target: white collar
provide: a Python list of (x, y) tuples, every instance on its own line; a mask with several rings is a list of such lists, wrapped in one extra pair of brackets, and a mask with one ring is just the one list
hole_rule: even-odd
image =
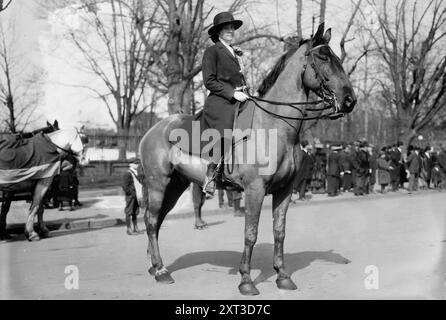
[(132, 168), (129, 167), (129, 172), (130, 172), (136, 177), (138, 174), (136, 169)]
[(234, 51), (234, 49), (222, 39), (220, 38), (219, 37), (220, 42), (231, 52), (233, 56), (235, 56)]

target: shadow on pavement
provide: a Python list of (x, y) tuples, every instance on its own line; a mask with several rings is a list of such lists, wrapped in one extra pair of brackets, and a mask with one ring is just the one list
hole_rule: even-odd
[[(209, 264), (222, 267), (231, 268), (228, 273), (231, 274), (237, 274), (242, 253), (234, 251), (203, 251), (201, 252), (196, 252), (184, 255), (176, 260), (170, 265), (166, 267), (171, 273), (183, 269), (204, 264)], [(332, 250), (327, 251), (308, 251), (284, 254), (284, 259), (287, 271), (291, 275), (297, 271), (305, 268), (315, 261), (320, 260), (340, 264), (347, 264), (351, 262), (340, 254), (336, 253)], [(269, 243), (260, 243), (254, 247), (253, 253), (252, 266), (253, 269), (260, 269), (260, 275), (254, 280), (254, 284), (258, 284), (266, 280), (272, 276), (277, 275), (271, 263), (273, 255), (273, 244)]]

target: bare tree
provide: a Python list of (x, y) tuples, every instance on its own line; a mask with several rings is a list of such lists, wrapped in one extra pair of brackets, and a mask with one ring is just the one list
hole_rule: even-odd
[(14, 31), (11, 26), (6, 31), (0, 23), (0, 110), (4, 109), (6, 112), (2, 111), (6, 116), (3, 120), (8, 131), (14, 133), (25, 129), (35, 116), (35, 111), (42, 93), (40, 86), (40, 80), (42, 75), (42, 71), (33, 71), (25, 70), (25, 66), (30, 64), (23, 63), (25, 58), (19, 52), (14, 43)]
[(433, 124), (433, 119), (446, 104), (446, 56), (444, 52), (444, 47), (446, 31), (446, 6), (442, 0), (431, 0), (424, 6), (416, 1), (405, 1), (391, 2), (391, 5), (385, 0), (381, 8), (372, 0), (368, 2), (375, 10), (378, 17), (378, 31), (369, 28), (370, 35), (373, 39), (379, 53), (384, 68), (386, 77), (380, 81), (384, 97), (393, 105), (398, 136), (405, 144), (409, 144), (420, 131), (430, 128)]
[[(127, 139), (131, 125), (137, 116), (146, 110), (151, 105), (143, 103), (148, 88), (148, 69), (153, 62), (152, 51), (146, 50), (136, 28), (138, 17), (138, 7), (136, 1), (103, 0), (81, 0), (80, 5), (76, 6), (78, 16), (86, 27), (77, 29), (67, 26), (66, 38), (82, 55), (82, 66), (86, 72), (94, 75), (102, 84), (102, 89), (90, 84), (86, 85), (78, 84), (73, 86), (88, 90), (103, 101), (121, 139), (119, 158), (124, 160), (126, 156)], [(160, 39), (154, 35), (153, 39), (150, 34), (146, 40), (152, 45)], [(157, 8), (152, 8), (151, 15), (157, 15)], [(64, 5), (70, 5), (69, 1)]]

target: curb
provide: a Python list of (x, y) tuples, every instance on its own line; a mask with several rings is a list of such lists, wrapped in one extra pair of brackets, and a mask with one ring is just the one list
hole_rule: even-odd
[[(104, 218), (100, 219), (86, 219), (67, 222), (62, 220), (54, 221), (49, 221), (45, 224), (50, 231), (70, 231), (91, 230), (95, 230), (112, 227), (125, 225), (125, 220), (120, 218)], [(419, 191), (414, 194), (403, 193), (397, 192), (384, 194), (376, 193), (358, 197), (352, 196), (345, 197), (339, 196), (331, 198), (325, 197), (321, 199), (315, 199), (307, 201), (295, 203), (291, 202), (289, 208), (295, 208), (303, 206), (312, 206), (327, 203), (327, 204), (348, 202), (371, 201), (378, 199), (387, 198), (415, 197), (423, 195), (427, 193), (440, 192), (443, 191), (431, 190)], [(229, 215), (233, 216), (233, 208), (225, 207), (206, 210), (204, 213), (204, 217), (208, 216), (223, 215)], [(180, 212), (166, 216), (166, 220), (172, 220), (193, 218), (195, 214), (193, 211), (187, 211), (183, 212)], [(23, 234), (25, 224), (12, 224), (7, 226), (7, 231), (12, 234)], [(141, 213), (137, 219), (137, 223), (144, 223), (144, 219)], [(263, 204), (262, 209), (272, 209), (272, 204)]]

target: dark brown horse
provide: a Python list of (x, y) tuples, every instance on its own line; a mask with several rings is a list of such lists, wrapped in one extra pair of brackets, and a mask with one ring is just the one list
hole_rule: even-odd
[[(293, 105), (278, 105), (277, 101), (307, 101), (309, 91), (313, 92), (324, 100), (326, 109), (335, 109), (331, 114), (332, 118), (351, 112), (356, 102), (356, 96), (339, 60), (328, 45), (331, 37), (330, 29), (325, 32), (322, 24), (313, 38), (302, 42), (300, 46), (294, 48), (281, 59), (268, 76), (270, 83), (264, 90), (263, 100), (254, 97), (244, 106), (243, 110), (254, 110), (252, 121), (252, 131), (267, 129), (271, 134), (253, 136), (234, 148), (232, 153), (236, 158), (242, 154), (244, 149), (253, 150), (257, 155), (254, 162), (236, 163), (230, 171), (228, 166), (224, 166), (224, 174), (227, 179), (244, 189), (246, 212), (245, 219), (245, 242), (239, 270), (241, 274), (240, 292), (245, 295), (254, 295), (259, 293), (250, 276), (252, 250), (257, 240), (258, 224), (263, 201), (266, 194), (272, 194), (273, 200), (274, 268), (278, 275), (276, 282), (278, 287), (282, 289), (293, 290), (297, 288), (284, 268), (283, 247), (285, 234), (286, 214), (291, 197), (294, 177), (301, 164), (302, 155), (299, 146), (299, 133), (303, 120), (310, 119), (312, 109)], [(191, 158), (170, 143), (169, 138), (172, 131), (182, 126), (187, 121), (191, 121), (191, 116), (173, 115), (158, 123), (143, 137), (139, 149), (145, 176), (145, 185), (148, 190), (148, 206), (145, 213), (145, 220), (148, 238), (148, 254), (151, 259), (152, 266), (149, 271), (157, 281), (164, 283), (174, 282), (162, 261), (158, 244), (158, 236), (161, 225), (165, 217), (191, 182), (202, 185), (204, 181), (208, 162), (202, 159), (195, 161), (185, 161)], [(270, 146), (268, 158), (259, 148)]]

